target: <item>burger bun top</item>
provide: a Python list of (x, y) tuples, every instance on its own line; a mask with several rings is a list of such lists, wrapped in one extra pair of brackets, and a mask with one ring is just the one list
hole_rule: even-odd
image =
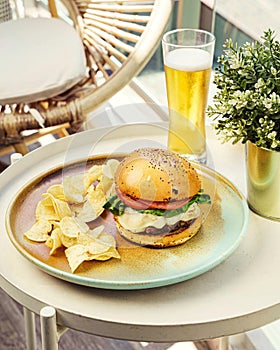
[(164, 149), (154, 148), (142, 148), (132, 152), (121, 161), (116, 173), (116, 186), (119, 192), (135, 200), (139, 199), (147, 201), (158, 202), (182, 201), (192, 197), (198, 193), (201, 188), (201, 183), (198, 175), (195, 169), (187, 160), (172, 152)]

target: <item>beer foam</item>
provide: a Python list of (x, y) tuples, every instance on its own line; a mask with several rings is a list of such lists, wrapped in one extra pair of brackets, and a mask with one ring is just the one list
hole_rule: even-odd
[(201, 49), (185, 48), (176, 49), (167, 53), (165, 59), (165, 65), (169, 67), (177, 70), (188, 71), (198, 71), (207, 69), (211, 67), (211, 55), (206, 51)]

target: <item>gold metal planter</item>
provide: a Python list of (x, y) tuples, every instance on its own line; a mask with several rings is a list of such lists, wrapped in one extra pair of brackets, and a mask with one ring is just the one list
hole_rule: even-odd
[(258, 214), (264, 217), (279, 221), (280, 221), (280, 152), (273, 151), (263, 148), (258, 147), (249, 141), (246, 145), (247, 180), (247, 187), (248, 191), (247, 195), (248, 199), (248, 203), (251, 209)]

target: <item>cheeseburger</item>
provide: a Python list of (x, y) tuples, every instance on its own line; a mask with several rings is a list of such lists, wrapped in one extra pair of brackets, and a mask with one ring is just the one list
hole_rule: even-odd
[(199, 202), (209, 202), (209, 196), (201, 193), (201, 182), (195, 169), (185, 159), (174, 153), (163, 149), (147, 148), (141, 148), (131, 153), (123, 159), (117, 169), (115, 179), (115, 186), (116, 194), (105, 204), (105, 208), (110, 210), (114, 215), (115, 221), (120, 235), (130, 241), (139, 245), (161, 248), (183, 244), (197, 233), (201, 227), (202, 219)]

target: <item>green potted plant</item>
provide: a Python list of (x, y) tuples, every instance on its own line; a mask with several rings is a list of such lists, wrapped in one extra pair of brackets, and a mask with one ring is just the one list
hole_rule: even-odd
[(218, 134), (224, 141), (241, 142), (246, 144), (248, 178), (248, 201), (251, 208), (262, 215), (273, 219), (280, 220), (280, 188), (279, 184), (280, 168), (280, 44), (274, 32), (270, 29), (265, 31), (260, 41), (247, 43), (242, 46), (233, 43), (231, 39), (226, 40), (223, 54), (218, 59), (218, 66), (215, 71), (214, 82), (218, 89), (214, 96), (213, 105), (209, 106), (207, 110), (209, 116), (215, 121), (214, 126)]

